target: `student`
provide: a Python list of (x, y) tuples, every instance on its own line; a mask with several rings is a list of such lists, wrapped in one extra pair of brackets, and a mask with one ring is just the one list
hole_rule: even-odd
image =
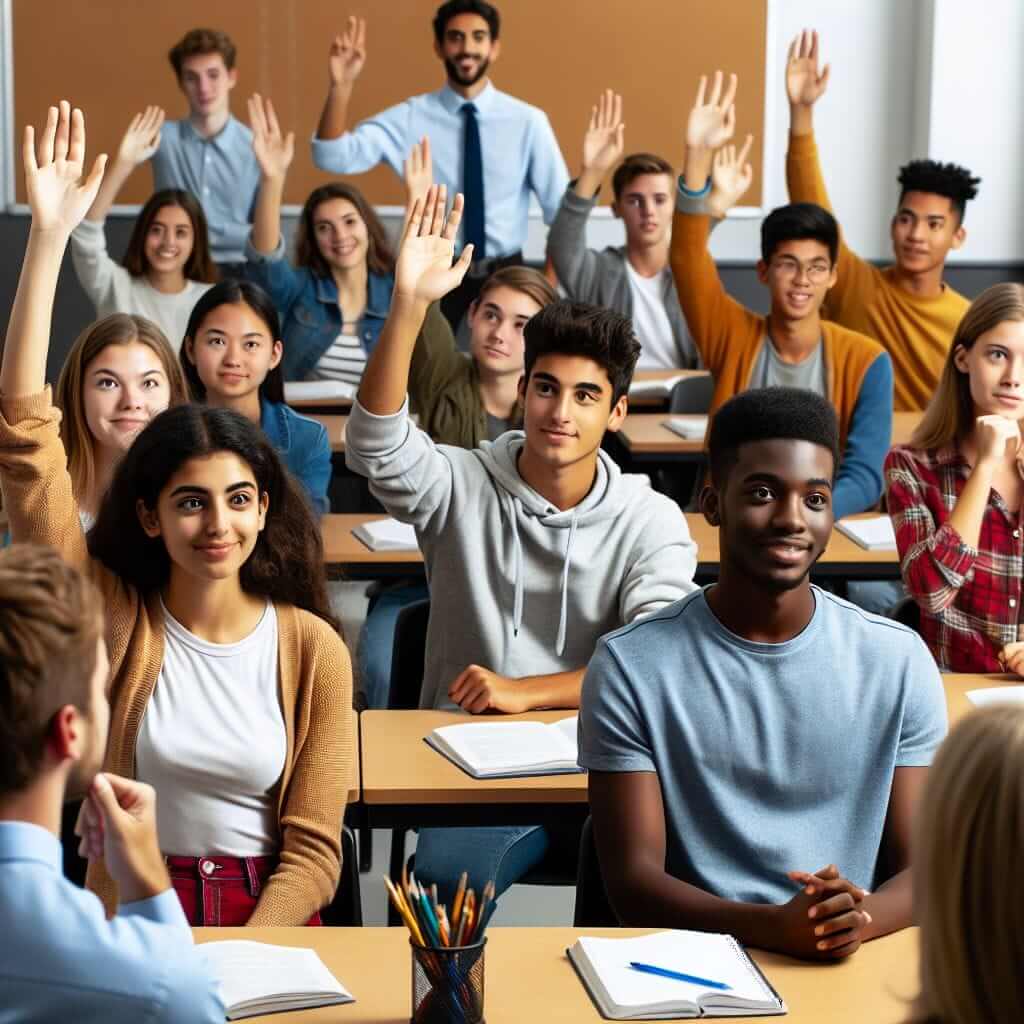
[(894, 523), (904, 583), (920, 608), (921, 632), (941, 669), (948, 672), (998, 672), (1022, 668), (1014, 654), (1024, 648), (1021, 624), (1022, 578), (1024, 571), (1021, 510), (1024, 482), (1021, 474), (1020, 423), (1024, 416), (1024, 286), (1007, 282), (990, 287), (972, 303), (956, 330), (937, 390), (908, 446), (894, 447), (885, 462), (887, 506)]
[[(85, 140), (82, 114), (62, 104), (59, 119), (52, 110), (36, 162), (31, 128), (26, 131), (25, 168), (33, 218), (0, 373), (0, 477), (13, 540), (47, 543), (96, 582), (107, 610), (111, 653), (111, 725), (105, 765), (113, 772), (152, 784), (160, 791), (158, 826), (176, 890), (191, 924), (297, 925), (318, 919), (319, 910), (333, 897), (339, 874), (341, 818), (353, 759), (350, 660), (328, 609), (321, 538), (307, 501), (260, 430), (234, 411), (187, 404), (165, 411), (140, 432), (118, 465), (86, 547), (48, 389), (13, 353), (40, 350), (49, 331), (56, 279), (69, 235), (96, 195), (103, 160), (80, 187)], [(92, 864), (88, 883), (112, 908), (116, 889), (102, 864)]]
[[(354, 186), (333, 182), (314, 189), (303, 206), (296, 233), (294, 266), (286, 259), (280, 212), (286, 174), (294, 155), (294, 134), (282, 135), (272, 104), (256, 95), (249, 102), (254, 150), (261, 174), (253, 228), (246, 246), (247, 275), (268, 291), (281, 314), (284, 349), (282, 368), (285, 380), (335, 380), (358, 387), (367, 358), (378, 341), (389, 308), (394, 284), (394, 258), (385, 228), (368, 202)], [(436, 306), (429, 311), (423, 329), (431, 349), (450, 341), (452, 331)]]
[[(890, 226), (895, 264), (883, 270), (860, 258), (842, 241), (828, 304), (830, 318), (843, 326), (878, 339), (890, 353), (895, 369), (895, 408), (900, 411), (923, 410), (936, 388), (951, 338), (969, 302), (942, 280), (949, 251), (959, 249), (967, 238), (963, 220), (967, 201), (975, 197), (980, 179), (956, 164), (914, 159), (899, 171), (900, 198)], [(818, 33), (803, 33), (790, 45), (786, 76), (791, 123), (787, 169), (788, 192), (793, 202), (812, 202), (831, 210), (813, 132), (813, 107), (827, 89), (829, 67), (818, 73)]]
[(230, 114), (230, 94), (237, 81), (236, 46), (223, 31), (200, 28), (191, 30), (172, 48), (168, 55), (179, 85), (189, 104), (189, 117), (163, 124), (158, 148), (151, 157), (155, 190), (180, 189), (197, 197), (203, 206), (209, 228), (211, 251), (224, 276), (240, 276), (245, 244), (250, 228), (260, 173), (252, 156), (252, 137), (247, 128)]
[(219, 276), (211, 257), (205, 215), (194, 196), (179, 189), (167, 189), (153, 194), (143, 207), (135, 223), (122, 264), (114, 262), (107, 250), (104, 222), (116, 196), (136, 166), (150, 158), (159, 145), (163, 111), (151, 106), (134, 117), (120, 144), (117, 157), (107, 170), (93, 206), (71, 236), (72, 260), (80, 283), (93, 303), (99, 318), (116, 312), (146, 317), (158, 326), (175, 347), (180, 347), (191, 308)]
[[(716, 210), (727, 209), (747, 190), (753, 173), (744, 163), (750, 139), (738, 155), (728, 146), (712, 157), (713, 150), (731, 137), (734, 120), (735, 75), (723, 95), (720, 71), (705, 103), (707, 80), (702, 77), (695, 106), (690, 112), (687, 130), (687, 151), (672, 234), (671, 262), (680, 302), (698, 349), (715, 382), (711, 413), (733, 395), (750, 387), (790, 386), (807, 389), (828, 399), (838, 412), (842, 456), (832, 502), (836, 518), (873, 508), (882, 492), (882, 464), (892, 438), (892, 363), (882, 348), (873, 340), (821, 318), (821, 307), (835, 279), (839, 229), (830, 213), (812, 204), (796, 204), (776, 209), (762, 223), (758, 278), (769, 289), (771, 306), (767, 317), (752, 313), (727, 295), (707, 246), (710, 219), (693, 205), (711, 190), (709, 204)], [(715, 189), (708, 181), (713, 169)]]
[(1024, 709), (1006, 706), (975, 710), (953, 729), (936, 756), (921, 800), (914, 840), (916, 918), (921, 927), (920, 992), (913, 1019), (921, 1024), (1009, 1024), (1024, 1019), (1024, 993), (1020, 970), (1024, 952), (1024, 900), (1018, 867), (1024, 848)]
[(246, 281), (228, 280), (214, 287), (196, 305), (188, 322), (181, 362), (193, 399), (216, 407), (233, 409), (261, 427), (291, 472), (304, 487), (315, 511), (321, 515), (329, 511), (328, 491), (332, 470), (330, 441), (323, 425), (294, 411), (285, 404), (281, 366), (283, 348), (277, 311), (271, 299), (259, 286)]
[[(458, 284), (473, 255), (469, 246), (451, 266), (462, 196), (444, 220), (445, 189), (434, 187), (412, 207), (396, 269), (395, 299), (380, 342), (371, 357), (346, 430), (346, 462), (370, 481), (370, 489), (392, 515), (415, 526), (432, 592), (421, 707), (460, 707), (467, 712), (521, 712), (540, 707), (576, 708), (584, 668), (601, 633), (662, 607), (691, 589), (696, 553), (678, 506), (651, 491), (645, 478), (623, 475), (599, 448), (605, 432), (618, 429), (626, 413), (626, 394), (639, 349), (628, 322), (618, 314), (564, 301), (549, 305), (525, 325), (524, 432), (512, 431), (473, 450), (436, 445), (410, 422), (406, 395), (412, 349), (427, 306)], [(542, 856), (547, 844), (546, 833), (534, 828), (420, 831), (416, 873), (448, 890), (465, 867), (477, 886), (494, 877), (500, 893)]]
[[(193, 942), (157, 845), (155, 795), (150, 787), (98, 771), (107, 737), (109, 668), (100, 595), (80, 573), (64, 563), (54, 550), (23, 543), (0, 553), (0, 761), (0, 907), (5, 933), (5, 954), (0, 964), (1, 1020), (37, 1024), (63, 1018), (124, 1024), (144, 1019), (165, 1024), (224, 1021), (224, 1010), (217, 987)], [(63, 800), (88, 793), (91, 825), (82, 843), (87, 853), (104, 854), (119, 887), (121, 901), (114, 919), (107, 921), (98, 900), (63, 878), (59, 835)]]
[(550, 230), (547, 249), (558, 279), (569, 298), (609, 308), (631, 318), (642, 347), (638, 367), (643, 369), (696, 368), (700, 360), (679, 306), (672, 274), (668, 264), (675, 178), (671, 165), (658, 155), (637, 152), (624, 157), (612, 177), (613, 196), (612, 211), (624, 224), (626, 241), (625, 247), (608, 247), (601, 251), (586, 248), (586, 226), (604, 177), (620, 159), (624, 150), (621, 96), (607, 90), (593, 109), (584, 139), (580, 175), (566, 190)]
[(474, 245), (475, 257), (460, 287), (443, 299), (442, 308), (454, 330), (485, 279), (498, 268), (523, 263), (522, 252), (527, 236), (530, 196), (535, 194), (548, 225), (553, 219), (569, 176), (549, 120), (542, 111), (495, 89), (489, 78), (490, 67), (501, 55), (499, 10), (483, 0), (450, 0), (439, 7), (433, 22), (435, 55), (445, 64), (446, 84), (438, 91), (414, 96), (365, 120), (352, 129), (348, 122), (349, 101), (366, 59), (366, 22), (350, 16), (345, 33), (335, 38), (329, 56), (330, 89), (312, 146), (314, 163), (323, 170), (341, 174), (364, 173), (383, 161), (398, 175), (413, 144), (426, 134), (432, 145), (438, 183), (467, 196), (462, 241)]
[[(599, 858), (612, 905), (623, 925), (727, 931), (742, 943), (806, 958), (845, 958), (863, 941), (911, 924), (910, 819), (933, 753), (946, 731), (946, 707), (941, 677), (919, 637), (905, 626), (868, 613), (810, 584), (808, 573), (830, 539), (839, 425), (827, 401), (798, 388), (751, 389), (725, 403), (712, 420), (709, 447), (711, 482), (701, 495), (701, 512), (720, 532), (719, 582), (602, 639), (586, 672), (581, 703), (579, 760), (589, 773), (590, 804)], [(895, 874), (886, 880), (878, 870), (883, 849)]]

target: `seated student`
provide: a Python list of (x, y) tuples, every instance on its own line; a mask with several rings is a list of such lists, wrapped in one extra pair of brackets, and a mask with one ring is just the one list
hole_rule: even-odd
[[(696, 551), (678, 507), (650, 489), (646, 478), (623, 475), (599, 447), (605, 431), (618, 429), (626, 412), (626, 394), (639, 348), (627, 320), (618, 314), (564, 301), (550, 304), (525, 325), (524, 426), (474, 450), (436, 445), (410, 422), (406, 395), (412, 349), (427, 307), (459, 283), (473, 252), (468, 245), (453, 268), (453, 243), (462, 207), (461, 195), (444, 222), (445, 189), (433, 188), (413, 206), (396, 267), (395, 299), (382, 337), (370, 360), (346, 430), (346, 459), (350, 468), (369, 478), (371, 490), (392, 515), (415, 526), (426, 564), (431, 600), (421, 706), (516, 713), (542, 707), (577, 708), (583, 671), (599, 635), (677, 599), (692, 588)], [(493, 878), (500, 893), (543, 855), (547, 839), (540, 829), (421, 830), (416, 873), (449, 891), (464, 868), (478, 887)]]
[[(152, 788), (99, 771), (107, 735), (109, 667), (100, 594), (53, 550), (23, 543), (0, 553), (0, 768), (0, 913), (5, 927), (5, 952), (0, 966), (1, 1020), (43, 1024), (62, 1019), (130, 1024), (143, 1019), (160, 1024), (221, 1024), (225, 1015), (217, 987), (191, 937), (158, 847)], [(59, 834), (63, 801), (89, 794), (91, 827), (82, 841), (86, 852), (104, 854), (120, 889), (120, 906), (109, 922), (98, 899), (64, 879)]]
[(1024, 928), (1024, 894), (1020, 882), (1019, 864), (1024, 847), (1024, 709), (1005, 706), (975, 710), (956, 725), (937, 753), (921, 800), (914, 836), (914, 904), (921, 931), (920, 994), (912, 1019), (920, 1024), (1012, 1024), (1024, 1019), (1024, 988), (1021, 981)]
[(595, 250), (586, 248), (586, 226), (604, 176), (623, 155), (622, 98), (607, 91), (592, 110), (589, 126), (584, 137), (580, 176), (566, 190), (549, 232), (547, 250), (559, 281), (570, 299), (610, 308), (632, 319), (642, 349), (637, 368), (695, 368), (700, 360), (679, 306), (672, 274), (668, 264), (675, 179), (670, 163), (648, 152), (626, 155), (612, 177), (614, 215), (624, 222), (626, 246)]
[(320, 514), (330, 511), (327, 491), (332, 472), (331, 447), (325, 428), (317, 421), (298, 414), (285, 404), (281, 369), (282, 345), (278, 314), (269, 296), (256, 284), (231, 279), (216, 286), (197, 303), (188, 322), (181, 360), (193, 399), (216, 407), (234, 409), (261, 427), (283, 459), (290, 472), (302, 483), (315, 510)]
[[(967, 235), (962, 223), (967, 201), (975, 197), (980, 179), (956, 164), (914, 159), (899, 170), (900, 199), (890, 225), (895, 264), (883, 270), (860, 258), (842, 241), (836, 266), (836, 279), (828, 295), (829, 317), (847, 328), (869, 335), (884, 344), (895, 367), (895, 408), (899, 411), (923, 410), (935, 391), (953, 333), (969, 302), (942, 280), (949, 251), (961, 248)], [(811, 202), (831, 210), (813, 133), (813, 107), (827, 87), (828, 66), (819, 74), (817, 33), (803, 33), (790, 47), (785, 78), (792, 120), (786, 173), (791, 201)]]
[[(812, 959), (847, 957), (862, 941), (911, 924), (909, 840), (912, 813), (930, 760), (946, 729), (946, 703), (939, 673), (920, 638), (905, 626), (868, 613), (810, 584), (809, 573), (833, 531), (832, 495), (839, 449), (836, 416), (824, 398), (798, 388), (750, 390), (724, 404), (712, 420), (709, 447), (711, 482), (700, 497), (707, 522), (719, 528), (720, 572), (718, 583), (603, 638), (586, 672), (581, 703), (579, 761), (589, 774), (590, 803), (599, 858), (612, 905), (623, 924), (730, 932), (743, 943)], [(883, 844), (896, 874), (887, 880), (876, 876)]]
[[(1024, 542), (1021, 538), (1022, 479), (1020, 422), (1024, 417), (1024, 285), (1004, 282), (989, 288), (973, 302), (955, 332), (938, 388), (909, 445), (893, 448), (885, 462), (887, 506), (894, 524), (904, 583), (920, 608), (921, 631), (942, 671), (952, 672), (1002, 672), (1010, 658), (1024, 648), (1021, 613)], [(1014, 672), (1023, 668), (1014, 656)]]
[[(19, 366), (18, 351), (45, 349), (57, 276), (69, 235), (93, 199), (102, 169), (99, 163), (82, 187), (83, 118), (64, 104), (41, 141), (39, 166), (27, 132), (25, 166), (33, 219), (0, 370), (0, 477), (13, 540), (47, 543), (96, 582), (106, 607), (111, 648), (111, 724), (105, 764), (110, 770), (154, 785), (160, 792), (158, 822), (174, 885), (191, 924), (297, 925), (318, 919), (319, 910), (333, 897), (339, 874), (341, 820), (353, 761), (350, 659), (328, 608), (321, 537), (305, 497), (262, 432), (246, 418), (226, 409), (183, 404), (156, 417), (136, 438), (117, 466), (86, 546), (59, 432), (59, 416), (42, 381)], [(116, 890), (102, 864), (93, 864), (88, 883), (113, 908)]]
[[(734, 394), (751, 387), (790, 386), (806, 389), (827, 398), (838, 412), (841, 456), (833, 501), (836, 519), (875, 506), (882, 491), (882, 463), (892, 440), (892, 363), (882, 348), (873, 340), (822, 319), (821, 307), (834, 280), (839, 228), (830, 214), (813, 204), (795, 204), (774, 210), (762, 223), (758, 278), (770, 291), (771, 307), (767, 317), (751, 312), (727, 295), (707, 247), (709, 216), (693, 212), (693, 201), (708, 192), (713, 149), (732, 134), (735, 75), (723, 97), (720, 71), (705, 104), (706, 79), (702, 77), (696, 103), (688, 118), (686, 159), (672, 235), (671, 261), (679, 299), (701, 357), (715, 379), (712, 413)], [(727, 210), (750, 185), (751, 169), (744, 161), (749, 141), (737, 157), (730, 147), (716, 154), (710, 206)]]
[[(254, 95), (249, 104), (254, 150), (261, 174), (252, 232), (246, 244), (247, 275), (268, 291), (281, 314), (284, 348), (283, 371), (285, 380), (338, 380), (356, 387), (382, 329), (391, 301), (394, 284), (394, 258), (385, 228), (366, 199), (353, 185), (332, 183), (318, 187), (308, 197), (301, 212), (295, 238), (295, 265), (288, 263), (279, 221), (285, 177), (294, 155), (293, 133), (283, 137), (271, 102)], [(452, 332), (436, 305), (429, 312), (423, 328), (435, 344), (443, 344)]]
[(176, 188), (158, 191), (145, 203), (136, 221), (121, 265), (111, 258), (106, 246), (105, 221), (116, 196), (135, 167), (150, 157), (158, 146), (164, 113), (152, 106), (143, 113), (135, 116), (120, 144), (116, 159), (108, 168), (94, 203), (71, 237), (72, 261), (81, 285), (93, 303), (98, 317), (121, 312), (145, 317), (157, 324), (176, 349), (180, 346), (191, 309), (202, 294), (219, 278), (217, 269), (211, 258), (205, 216), (195, 196)]
[(191, 193), (201, 201), (208, 224), (212, 254), (224, 276), (239, 276), (243, 269), (244, 249), (250, 228), (259, 175), (252, 153), (251, 132), (230, 113), (230, 95), (237, 81), (236, 46), (223, 31), (201, 28), (188, 31), (168, 54), (179, 85), (189, 104), (189, 117), (165, 123), (157, 147), (151, 158), (155, 190), (178, 189)]

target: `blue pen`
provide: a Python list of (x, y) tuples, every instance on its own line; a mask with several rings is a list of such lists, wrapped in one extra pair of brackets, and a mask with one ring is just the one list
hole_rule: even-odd
[(629, 967), (642, 972), (663, 977), (686, 982), (696, 985), (718, 990), (731, 990), (731, 985), (696, 976), (648, 964), (636, 962), (630, 962)]

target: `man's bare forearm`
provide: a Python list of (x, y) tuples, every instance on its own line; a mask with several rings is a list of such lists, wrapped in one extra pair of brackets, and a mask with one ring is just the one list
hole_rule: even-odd
[(351, 98), (352, 88), (351, 84), (339, 84), (331, 83), (317, 129), (317, 139), (328, 140), (338, 138), (345, 132), (347, 121), (347, 110)]

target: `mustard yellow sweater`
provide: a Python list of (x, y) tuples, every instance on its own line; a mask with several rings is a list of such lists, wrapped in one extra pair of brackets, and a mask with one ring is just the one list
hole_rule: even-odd
[[(340, 830), (355, 760), (350, 657), (344, 643), (325, 621), (291, 605), (276, 605), (279, 635), (279, 681), (288, 748), (279, 789), (280, 864), (263, 888), (249, 926), (299, 926), (333, 898), (340, 871)], [(130, 777), (135, 775), (135, 747), (139, 728), (163, 661), (164, 627), (159, 594), (141, 595), (88, 555), (59, 433), (60, 412), (53, 407), (49, 387), (41, 394), (14, 399), (0, 397), (0, 479), (13, 541), (31, 541), (55, 547), (69, 563), (85, 571), (101, 591), (106, 611), (107, 641), (111, 665), (111, 717), (104, 769)], [(116, 886), (101, 863), (90, 866), (88, 883), (112, 913), (117, 903)]]

